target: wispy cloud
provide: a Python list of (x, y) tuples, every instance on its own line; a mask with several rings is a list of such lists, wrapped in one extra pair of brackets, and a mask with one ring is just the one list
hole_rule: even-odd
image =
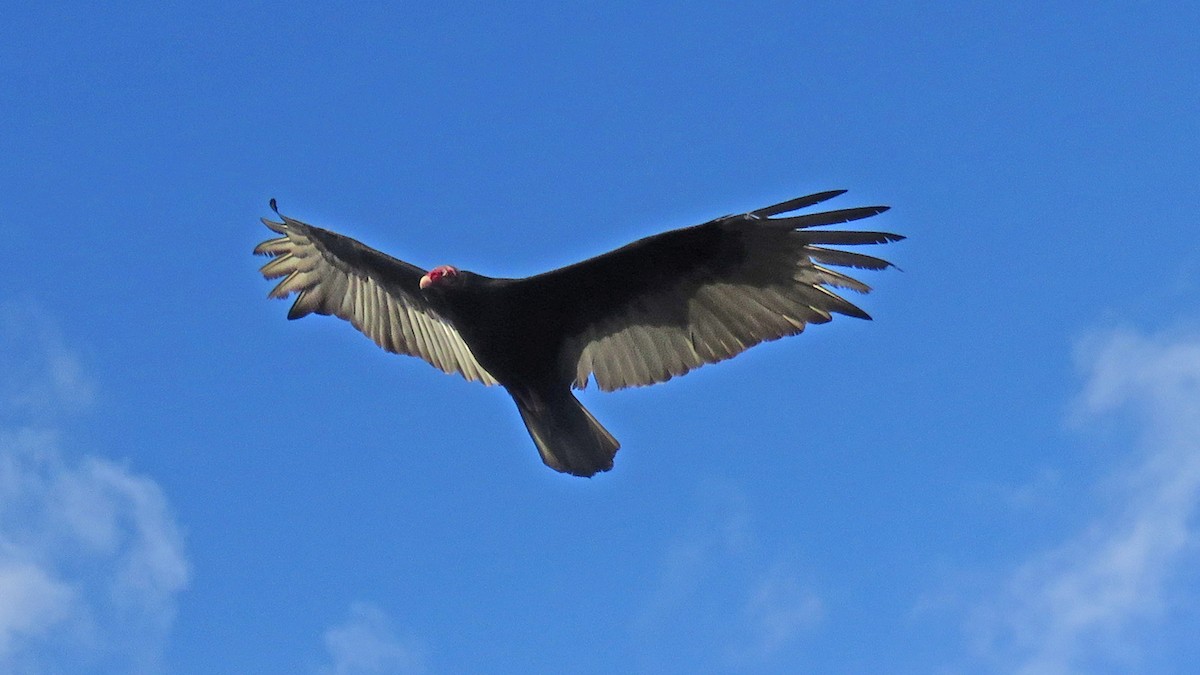
[(426, 659), (420, 645), (411, 638), (402, 636), (388, 615), (373, 604), (358, 602), (350, 607), (350, 616), (344, 622), (327, 630), (323, 636), (330, 663), (318, 671), (323, 675), (408, 675), (426, 672)]
[(90, 669), (135, 672), (156, 672), (174, 613), (176, 595), (186, 584), (188, 572), (180, 534), (157, 483), (105, 458), (66, 453), (54, 424), (64, 411), (85, 408), (95, 393), (78, 361), (38, 313), (5, 306), (0, 314), (0, 369), (4, 396), (0, 403), (7, 426), (0, 427), (0, 669), (9, 672), (75, 671)]
[(769, 572), (754, 584), (738, 614), (743, 634), (740, 641), (732, 645), (731, 655), (735, 662), (753, 662), (766, 660), (796, 641), (798, 637), (816, 626), (823, 616), (823, 602), (813, 590), (803, 584), (795, 573), (782, 566)]
[[(824, 612), (821, 599), (804, 580), (798, 562), (778, 553), (767, 554), (754, 530), (748, 499), (737, 489), (709, 485), (701, 491), (692, 520), (667, 544), (655, 582), (649, 588), (649, 594), (631, 626), (635, 642), (649, 646), (642, 654), (648, 670), (666, 667), (655, 660), (673, 649), (667, 645), (675, 640), (688, 645), (689, 652), (711, 668), (713, 658), (732, 668), (758, 667), (783, 657), (820, 622)], [(689, 668), (689, 664), (674, 663), (672, 669)]]
[(0, 374), (0, 419), (8, 418), (17, 423), (41, 423), (60, 418), (62, 414), (79, 412), (91, 403), (95, 394), (95, 385), (84, 371), (75, 353), (68, 349), (50, 317), (34, 305), (9, 303), (0, 303)]
[(1135, 431), (1136, 453), (1121, 473), (1104, 486), (1107, 502), (1087, 528), (1059, 546), (1022, 564), (1011, 578), (1006, 592), (982, 611), (980, 623), (985, 650), (1007, 672), (1038, 673), (1094, 672), (1100, 666), (1133, 668), (1142, 659), (1137, 638), (1172, 608), (1166, 600), (1173, 574), (1190, 559), (1193, 565), (1200, 533), (1194, 520), (1200, 501), (1200, 337), (1146, 336), (1126, 330), (1088, 338), (1078, 350), (1079, 364), (1087, 378), (1077, 410), (1081, 420), (1100, 425), (1115, 423)]
[(0, 566), (0, 620), (0, 663), (4, 663), (20, 650), (21, 642), (28, 639), (41, 639), (50, 628), (64, 621), (77, 601), (74, 590), (64, 583), (50, 577), (39, 565), (11, 560), (9, 555), (5, 555), (6, 562)]

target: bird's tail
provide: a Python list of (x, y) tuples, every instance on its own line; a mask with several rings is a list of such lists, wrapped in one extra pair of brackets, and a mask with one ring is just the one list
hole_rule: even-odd
[(619, 443), (582, 405), (569, 391), (547, 395), (536, 393), (512, 394), (525, 424), (545, 464), (558, 471), (586, 477), (611, 469)]

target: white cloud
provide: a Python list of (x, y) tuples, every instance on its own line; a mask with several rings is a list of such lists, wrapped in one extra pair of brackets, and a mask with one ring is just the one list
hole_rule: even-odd
[(66, 453), (52, 424), (63, 412), (87, 406), (95, 392), (78, 363), (37, 312), (21, 310), (0, 313), (0, 378), (0, 411), (9, 424), (0, 428), (0, 670), (7, 672), (82, 671), (152, 672), (160, 669), (160, 657), (174, 614), (176, 596), (186, 583), (188, 572), (180, 534), (157, 483), (105, 458)]
[(672, 615), (679, 613), (701, 592), (724, 561), (739, 557), (750, 545), (748, 509), (741, 495), (727, 489), (715, 489), (710, 487), (697, 499), (699, 506), (694, 512), (694, 521), (686, 527), (667, 545), (656, 582), (633, 626), (635, 633), (642, 636), (652, 635), (661, 627), (672, 623)]
[(1005, 671), (1031, 673), (1093, 672), (1102, 667), (1129, 669), (1140, 663), (1139, 638), (1172, 608), (1167, 600), (1173, 575), (1185, 564), (1195, 565), (1200, 535), (1194, 520), (1200, 500), (1200, 337), (1161, 337), (1122, 331), (1090, 338), (1079, 349), (1079, 363), (1086, 377), (1077, 415), (1081, 421), (1135, 431), (1136, 455), (1123, 464), (1124, 470), (1103, 486), (1109, 503), (1098, 508), (1101, 514), (1083, 531), (1061, 545), (1026, 562), (1015, 572), (1003, 597), (988, 606), (980, 623), (986, 629), (986, 649)]
[(737, 489), (709, 485), (699, 494), (692, 521), (666, 546), (657, 578), (632, 626), (634, 641), (646, 647), (641, 656), (646, 670), (687, 668), (689, 664), (660, 664), (663, 655), (685, 648), (710, 668), (713, 658), (736, 670), (759, 667), (793, 657), (802, 637), (812, 631), (823, 618), (822, 600), (804, 581), (797, 562), (777, 552), (767, 553), (753, 527), (747, 498)]
[(804, 586), (794, 574), (782, 569), (776, 569), (760, 579), (752, 589), (738, 616), (746, 632), (743, 643), (735, 646), (734, 655), (737, 662), (750, 662), (766, 660), (792, 643), (802, 634), (816, 626), (821, 620), (823, 613), (822, 601), (812, 590)]
[(62, 338), (47, 315), (33, 306), (5, 303), (0, 305), (0, 383), (0, 418), (15, 417), (20, 423), (41, 422), (59, 418), (63, 412), (77, 412), (90, 404), (95, 396), (95, 385), (86, 375), (77, 356), (66, 347)]
[(50, 578), (43, 569), (32, 563), (10, 562), (0, 565), (0, 598), (4, 599), (0, 606), (0, 663), (16, 651), (21, 640), (30, 637), (40, 637), (49, 629), (66, 619), (76, 599), (74, 591), (61, 581)]
[(344, 622), (327, 630), (323, 637), (330, 661), (329, 665), (319, 670), (324, 675), (406, 675), (426, 672), (425, 657), (419, 645), (413, 639), (400, 636), (390, 618), (381, 610), (372, 604), (359, 602), (352, 605), (349, 618)]

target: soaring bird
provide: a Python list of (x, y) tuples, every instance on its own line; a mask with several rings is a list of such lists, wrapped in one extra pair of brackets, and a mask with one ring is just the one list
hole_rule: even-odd
[(846, 192), (839, 189), (801, 197), (760, 209), (654, 235), (596, 257), (527, 278), (493, 278), (444, 264), (427, 271), (344, 236), (280, 214), (274, 199), (270, 207), (283, 221), (261, 220), (280, 237), (261, 242), (253, 252), (274, 258), (260, 269), (266, 279), (284, 277), (268, 295), (276, 299), (298, 294), (287, 316), (292, 320), (314, 313), (344, 318), (386, 351), (419, 357), (437, 368), (486, 385), (500, 385), (510, 394), (546, 466), (582, 477), (611, 469), (619, 443), (571, 393), (593, 379), (603, 391), (660, 383), (707, 364), (728, 359), (761, 342), (801, 333), (808, 324), (827, 323), (835, 313), (869, 320), (868, 314), (830, 289), (847, 289), (866, 294), (869, 286), (827, 266), (881, 270), (892, 265), (883, 259), (827, 246), (881, 244), (904, 239), (888, 232), (814, 229), (875, 216), (889, 207), (870, 206), (788, 216)]

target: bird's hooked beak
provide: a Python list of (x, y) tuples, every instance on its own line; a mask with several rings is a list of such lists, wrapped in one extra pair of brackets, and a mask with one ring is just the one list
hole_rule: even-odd
[(419, 284), (419, 288), (423, 290), (430, 286), (433, 282), (428, 273), (420, 277)]

